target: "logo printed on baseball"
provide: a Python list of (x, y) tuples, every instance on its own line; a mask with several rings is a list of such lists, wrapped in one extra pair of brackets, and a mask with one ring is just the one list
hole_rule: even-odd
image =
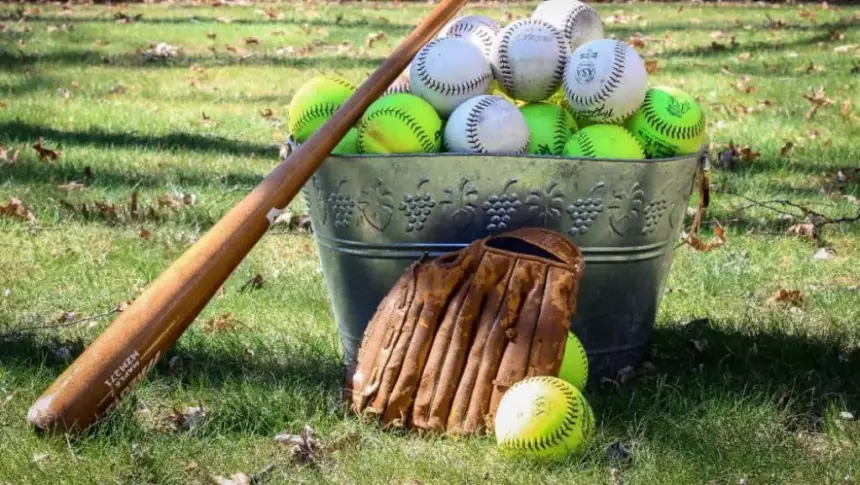
[(596, 68), (594, 63), (590, 61), (586, 61), (579, 63), (576, 67), (576, 74), (575, 79), (578, 84), (586, 84), (590, 82), (594, 79), (596, 72)]

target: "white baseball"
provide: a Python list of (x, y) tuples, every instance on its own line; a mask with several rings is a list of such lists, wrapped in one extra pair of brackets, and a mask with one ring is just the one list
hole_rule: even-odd
[(643, 58), (629, 45), (620, 41), (609, 39), (597, 39), (582, 45), (569, 55), (564, 75), (563, 88), (570, 107), (576, 112), (577, 116), (597, 123), (617, 123), (623, 121), (637, 110), (644, 100), (647, 87), (647, 74)]
[(501, 29), (499, 23), (487, 17), (473, 15), (458, 18), (445, 26), (436, 37), (452, 37), (461, 38), (469, 41), (478, 46), (489, 60), (494, 41)]
[(531, 102), (541, 101), (546, 99), (556, 92), (561, 84), (565, 65), (569, 51), (567, 43), (562, 32), (543, 20), (524, 19), (509, 24), (498, 36), (492, 52), (491, 64), (495, 78), (505, 93), (515, 99)]
[(410, 78), (412, 93), (424, 99), (434, 107), (441, 117), (447, 118), (459, 104), (475, 96), (488, 93), (492, 79), (492, 73), (489, 63), (480, 49), (469, 41), (459, 38), (445, 37), (432, 40), (421, 49), (413, 60), (410, 70)]
[(468, 100), (458, 106), (448, 119), (443, 133), (447, 151), (456, 152), (518, 155), (527, 151), (530, 140), (528, 126), (524, 117), (516, 106), (503, 98), (495, 95), (479, 95)]
[(410, 67), (407, 67), (384, 92), (384, 95), (388, 94), (399, 93), (411, 93), (411, 87), (410, 82), (409, 71)]
[(533, 12), (531, 18), (547, 21), (563, 32), (572, 51), (588, 41), (604, 38), (604, 27), (602, 21), (596, 11), (588, 5), (578, 0), (546, 0), (537, 6)]

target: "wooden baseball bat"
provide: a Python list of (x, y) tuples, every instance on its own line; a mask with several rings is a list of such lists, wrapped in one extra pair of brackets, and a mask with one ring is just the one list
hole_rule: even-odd
[(370, 103), (376, 100), (408, 65), (423, 45), (430, 41), (464, 4), (467, 0), (441, 0), (436, 7), (368, 78), (331, 118), (208, 231), (203, 237), (165, 270), (43, 393), (30, 407), (26, 418), (39, 430), (62, 432), (83, 429), (114, 408), (121, 398), (135, 387), (182, 334), (238, 265), (266, 232), (279, 211), (286, 207), (347, 132), (359, 119)]

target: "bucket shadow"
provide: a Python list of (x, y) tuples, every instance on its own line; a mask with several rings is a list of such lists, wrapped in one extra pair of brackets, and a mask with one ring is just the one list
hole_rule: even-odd
[[(652, 422), (671, 422), (676, 414), (687, 414), (690, 408), (707, 401), (715, 400), (738, 402), (751, 399), (757, 402), (770, 403), (792, 416), (790, 427), (800, 430), (821, 431), (823, 413), (829, 406), (836, 405), (845, 410), (856, 412), (860, 407), (860, 350), (844, 350), (839, 341), (772, 332), (748, 333), (711, 327), (706, 320), (697, 320), (685, 326), (660, 327), (654, 330), (649, 361), (654, 367), (653, 371), (637, 370), (627, 383), (592, 383), (589, 389), (589, 399), (605, 418), (604, 425), (610, 433), (625, 434), (630, 422), (647, 409)], [(678, 399), (665, 399), (665, 405), (655, 406), (668, 386)]]

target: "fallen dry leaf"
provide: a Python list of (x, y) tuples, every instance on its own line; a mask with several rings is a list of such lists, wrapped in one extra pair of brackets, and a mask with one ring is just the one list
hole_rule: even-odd
[(145, 240), (149, 240), (151, 236), (151, 232), (149, 230), (145, 229), (141, 229), (139, 233), (140, 238)]
[(232, 313), (226, 313), (210, 319), (205, 322), (202, 327), (202, 331), (207, 334), (209, 334), (234, 330), (243, 326), (243, 323), (233, 317)]
[(196, 407), (188, 407), (183, 411), (180, 412), (178, 409), (174, 408), (172, 413), (168, 419), (174, 425), (175, 429), (188, 431), (192, 430), (204, 422), (211, 410), (204, 408), (202, 404)]
[(823, 87), (818, 87), (813, 90), (811, 94), (803, 94), (803, 97), (809, 101), (812, 105), (804, 117), (807, 121), (811, 120), (822, 106), (830, 106), (834, 104), (834, 101), (826, 97), (825, 91)]
[(117, 12), (114, 16), (116, 23), (123, 24), (131, 23), (138, 20), (142, 18), (143, 14), (137, 14), (133, 16), (130, 16), (122, 12)]
[(745, 94), (751, 94), (755, 92), (757, 88), (751, 83), (751, 79), (747, 76), (744, 76), (736, 81), (732, 86), (738, 91)]
[(644, 49), (646, 45), (644, 38), (638, 35), (633, 35), (628, 38), (627, 43), (635, 48)]
[(368, 48), (372, 48), (374, 43), (387, 37), (384, 31), (377, 31), (379, 32), (368, 34), (365, 44)]
[(298, 435), (285, 432), (279, 434), (275, 436), (274, 440), (279, 443), (288, 446), (291, 456), (303, 463), (308, 463), (316, 460), (319, 449), (319, 443), (315, 436), (313, 428), (306, 424)]
[(739, 149), (739, 153), (743, 161), (748, 162), (752, 162), (762, 154), (755, 151), (749, 146), (744, 146)]
[(15, 149), (11, 156), (9, 154), (6, 148), (3, 144), (0, 144), (0, 161), (7, 165), (14, 165), (18, 163), (18, 156), (20, 152), (20, 148)]
[(265, 119), (269, 119), (273, 117), (275, 115), (274, 114), (273, 110), (269, 108), (265, 108), (264, 110), (260, 112), (261, 116), (265, 118)]
[(217, 34), (213, 32), (210, 32), (206, 34), (207, 38), (214, 40), (217, 38)]
[(36, 221), (35, 216), (32, 211), (23, 204), (18, 198), (10, 197), (7, 205), (0, 205), (0, 216), (4, 216), (32, 223)]
[(724, 228), (718, 224), (714, 229), (717, 239), (709, 243), (705, 243), (696, 235), (686, 235), (682, 240), (682, 242), (701, 252), (708, 252), (718, 247), (725, 245), (727, 241), (724, 231)]
[(199, 468), (199, 464), (195, 461), (191, 461), (189, 462), (188, 462), (185, 468), (185, 471), (188, 472), (195, 470)]
[(787, 156), (790, 150), (793, 148), (794, 144), (791, 140), (786, 140), (782, 147), (780, 149), (779, 156), (783, 158)]
[(821, 65), (815, 64), (811, 59), (808, 65), (802, 66), (795, 70), (795, 72), (806, 72), (804, 73), (821, 72), (825, 70)]
[(55, 161), (60, 157), (61, 153), (44, 147), (43, 145), (44, 141), (41, 136), (38, 141), (32, 146), (37, 152), (39, 156), (40, 160), (44, 160)]
[(788, 306), (801, 306), (805, 298), (799, 290), (788, 290), (781, 288), (770, 297), (769, 302), (774, 303), (782, 303)]
[(116, 311), (121, 313), (125, 311), (130, 307), (133, 302), (133, 300), (126, 300), (116, 305), (115, 309)]
[(860, 44), (847, 44), (849, 45), (845, 45), (837, 46), (834, 50), (835, 53), (847, 53), (860, 47)]
[(256, 274), (243, 284), (239, 291), (244, 292), (250, 289), (261, 289), (265, 281), (261, 274)]
[(787, 230), (787, 234), (805, 238), (811, 240), (809, 241), (814, 241), (818, 239), (818, 234), (816, 229), (814, 225), (810, 223), (803, 223), (790, 226)]
[(226, 23), (228, 24), (232, 22), (233, 20), (232, 18), (224, 17), (219, 17), (215, 19), (215, 20), (220, 23)]
[(247, 45), (259, 45), (261, 40), (257, 37), (251, 36), (243, 39), (243, 42)]
[(61, 86), (60, 86), (57, 91), (59, 95), (61, 95), (63, 98), (68, 99), (70, 98), (71, 94), (65, 87)]
[(69, 191), (79, 190), (85, 188), (85, 184), (74, 181), (68, 183), (56, 186), (57, 188), (62, 190)]
[(840, 108), (840, 115), (843, 119), (848, 120), (856, 117), (853, 114), (853, 106), (852, 101), (849, 99), (843, 102)]
[(142, 52), (145, 60), (151, 60), (157, 58), (165, 59), (168, 58), (180, 56), (181, 51), (178, 47), (162, 42), (155, 44), (151, 44), (149, 49)]
[(658, 60), (656, 59), (647, 59), (646, 58), (645, 63), (646, 73), (651, 74), (657, 72), (658, 68)]
[(742, 61), (747, 61), (751, 59), (752, 57), (752, 53), (750, 52), (743, 52), (738, 55), (738, 59)]

